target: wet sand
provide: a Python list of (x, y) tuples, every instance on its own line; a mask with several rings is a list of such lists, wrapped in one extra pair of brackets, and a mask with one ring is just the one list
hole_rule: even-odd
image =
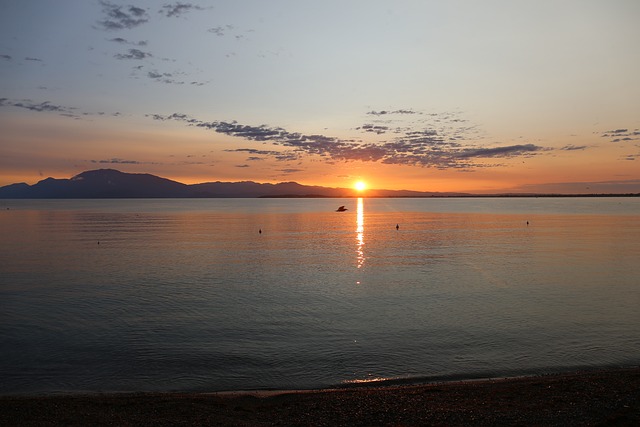
[(330, 390), (309, 391), (221, 393), (113, 394), (0, 397), (0, 426), (107, 426), (171, 426), (194, 425), (237, 426), (406, 426), (440, 425), (447, 426), (492, 425), (590, 426), (598, 425), (625, 426), (640, 425), (640, 367), (576, 372), (528, 377), (381, 387), (364, 387)]

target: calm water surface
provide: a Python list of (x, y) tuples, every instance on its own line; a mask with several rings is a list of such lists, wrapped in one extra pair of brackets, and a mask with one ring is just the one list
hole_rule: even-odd
[[(279, 388), (314, 388), (381, 379), (419, 380), (541, 373), (574, 368), (640, 364), (640, 198), (561, 198), (479, 199), (308, 199), (66, 200), (3, 200), (0, 205), (0, 394), (94, 391), (206, 391)], [(350, 210), (342, 213), (333, 212), (343, 203)]]

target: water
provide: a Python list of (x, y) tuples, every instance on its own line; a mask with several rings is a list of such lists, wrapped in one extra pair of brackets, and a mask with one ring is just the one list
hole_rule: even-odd
[[(113, 391), (206, 391), (329, 387), (376, 380), (420, 380), (542, 373), (577, 368), (640, 364), (640, 198), (563, 198), (477, 199), (292, 199), (94, 200), (4, 200), (0, 204), (0, 394)], [(343, 203), (349, 210), (340, 214), (333, 211)]]

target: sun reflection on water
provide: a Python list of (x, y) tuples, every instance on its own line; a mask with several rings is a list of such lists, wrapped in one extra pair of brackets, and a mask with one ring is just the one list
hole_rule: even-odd
[(356, 251), (357, 255), (357, 268), (362, 268), (364, 264), (365, 259), (363, 247), (364, 245), (364, 219), (363, 202), (363, 198), (357, 198), (357, 202), (356, 225), (357, 223), (356, 233), (357, 247)]
[(356, 385), (361, 384), (376, 383), (381, 382), (379, 383), (386, 382), (395, 380), (398, 378), (390, 377), (373, 377), (370, 373), (368, 378), (362, 378), (343, 380), (343, 384), (352, 384)]

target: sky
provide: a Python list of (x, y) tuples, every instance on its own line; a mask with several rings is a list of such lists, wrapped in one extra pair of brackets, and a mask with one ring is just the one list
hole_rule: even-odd
[(323, 0), (247, 0), (175, 2), (140, 0), (0, 0), (0, 185), (22, 182), (33, 184), (47, 177), (68, 178), (87, 170), (110, 168), (133, 173), (149, 173), (186, 183), (222, 181), (293, 182), (331, 187), (350, 187), (360, 179), (371, 188), (428, 191), (610, 193), (640, 192), (640, 0), (441, 0)]

